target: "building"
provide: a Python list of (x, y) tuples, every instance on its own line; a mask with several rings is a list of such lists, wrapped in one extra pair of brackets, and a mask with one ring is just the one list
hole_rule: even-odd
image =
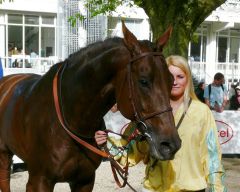
[[(56, 62), (65, 58), (70, 54), (81, 47), (98, 40), (104, 39), (109, 36), (122, 36), (121, 29), (121, 21), (120, 17), (126, 17), (125, 22), (128, 28), (140, 39), (151, 39), (151, 33), (147, 16), (142, 9), (135, 7), (120, 7), (110, 16), (99, 16), (92, 18), (87, 8), (83, 6), (82, 1), (76, 0), (14, 0), (14, 2), (5, 2), (0, 5), (0, 56), (4, 71), (4, 75), (15, 73), (31, 72), (43, 74)], [(211, 82), (216, 72), (221, 72), (225, 75), (227, 84), (234, 82), (239, 82), (240, 78), (240, 14), (240, 3), (236, 0), (228, 0), (226, 3), (214, 11), (199, 27), (196, 32), (194, 41), (189, 44), (189, 62), (193, 73), (198, 80), (203, 80), (207, 83)], [(76, 27), (72, 27), (68, 21), (68, 17), (79, 12), (87, 17), (85, 20), (76, 22)]]
[(19, 73), (32, 72), (41, 74), (46, 72), (49, 66), (57, 60), (56, 56), (58, 51), (57, 40), (58, 37), (56, 28), (57, 24), (58, 0), (44, 0), (40, 1), (36, 0), (15, 0), (11, 2), (6, 1), (0, 4), (0, 54), (1, 60), (4, 70), (4, 75), (15, 73)]
[[(58, 19), (62, 22), (62, 26), (64, 26), (64, 34), (62, 38), (63, 44), (63, 57), (66, 57), (74, 51), (89, 44), (99, 40), (102, 40), (108, 37), (115, 36), (122, 36), (121, 21), (121, 17), (124, 17), (126, 26), (140, 39), (150, 39), (150, 29), (147, 16), (143, 10), (139, 8), (135, 7), (130, 8), (126, 7), (120, 7), (110, 16), (98, 16), (91, 19), (91, 13), (87, 10), (91, 9), (89, 4), (87, 8), (84, 5), (83, 1), (75, 0), (67, 1), (63, 0), (59, 0), (59, 6), (61, 11), (58, 15)], [(78, 20), (75, 27), (72, 27), (70, 23), (64, 18), (68, 18), (73, 15), (79, 13), (79, 12), (87, 18), (82, 21)], [(145, 30), (141, 30), (142, 27)]]
[(236, 0), (228, 0), (227, 2), (213, 12), (201, 25), (196, 31), (197, 41), (190, 43), (189, 48), (189, 62), (192, 69), (193, 74), (200, 80), (201, 79), (205, 80), (207, 83), (211, 83), (213, 77), (216, 72), (221, 72), (224, 74), (227, 81), (225, 82), (229, 85), (233, 82), (240, 82), (240, 60), (239, 56), (240, 46), (240, 2)]

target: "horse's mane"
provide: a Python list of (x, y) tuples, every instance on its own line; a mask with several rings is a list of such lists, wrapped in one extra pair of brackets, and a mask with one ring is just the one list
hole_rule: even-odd
[[(58, 67), (58, 64), (66, 63), (67, 62), (69, 67), (75, 65), (75, 64), (82, 65), (86, 64), (89, 58), (91, 59), (99, 55), (105, 51), (113, 48), (119, 46), (124, 46), (124, 43), (122, 38), (118, 37), (111, 37), (113, 38), (108, 38), (104, 40), (98, 41), (88, 45), (85, 47), (81, 48), (77, 51), (69, 55), (69, 57), (62, 62), (56, 64)], [(152, 52), (156, 50), (155, 44), (147, 40), (140, 40), (139, 43), (151, 48)], [(53, 69), (57, 66), (52, 66), (51, 69)]]
[(88, 45), (87, 46), (80, 49), (76, 52), (70, 55), (69, 58), (76, 56), (76, 55), (81, 56), (84, 54), (91, 52), (94, 52), (97, 56), (98, 52), (99, 52), (116, 46), (124, 44), (123, 43), (123, 39), (119, 37), (115, 37), (111, 38), (108, 38), (104, 40), (95, 42)]
[(112, 37), (114, 38), (109, 38), (102, 41), (98, 41), (88, 45), (85, 47), (80, 49), (74, 53), (71, 54), (67, 59), (69, 62), (70, 63), (74, 65), (77, 61), (78, 65), (79, 63), (83, 64), (86, 62), (84, 62), (87, 58), (91, 58), (91, 59), (101, 54), (105, 51), (113, 48), (118, 46), (122, 46), (123, 44), (123, 39), (119, 37)]
[[(111, 49), (118, 46), (123, 46), (124, 44), (123, 39), (119, 37), (111, 37), (113, 38), (108, 38), (102, 41), (98, 41), (94, 43), (90, 44), (85, 47), (70, 55), (68, 58), (69, 62), (74, 64), (76, 61), (79, 62), (84, 63), (85, 58), (91, 58), (95, 57), (100, 54), (107, 50)], [(143, 40), (138, 42), (140, 42), (140, 44), (144, 44), (146, 46), (150, 47), (154, 52), (155, 48), (155, 47), (153, 43), (147, 40)]]

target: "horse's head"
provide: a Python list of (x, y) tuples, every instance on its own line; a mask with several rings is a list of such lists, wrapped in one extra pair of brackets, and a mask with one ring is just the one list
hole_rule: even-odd
[(120, 71), (119, 72), (115, 82), (116, 92), (116, 97), (119, 109), (123, 115), (127, 118), (138, 122), (138, 128), (142, 134), (146, 136), (148, 142), (150, 147), (150, 155), (154, 156), (155, 158), (163, 160), (172, 159), (174, 155), (181, 145), (181, 141), (178, 135), (174, 122), (174, 120), (170, 104), (170, 96), (173, 80), (172, 76), (168, 69), (165, 59), (162, 54), (162, 49), (166, 43), (171, 33), (171, 28), (168, 29), (158, 40), (154, 47), (152, 43), (145, 41), (140, 42), (136, 38), (126, 27), (123, 22), (124, 44), (130, 54), (129, 55), (130, 60), (126, 68)]

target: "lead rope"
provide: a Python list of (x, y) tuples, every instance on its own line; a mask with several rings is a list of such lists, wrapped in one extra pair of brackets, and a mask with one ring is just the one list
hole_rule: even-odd
[[(117, 161), (114, 160), (114, 158), (109, 159), (110, 161), (112, 171), (115, 181), (120, 188), (122, 188), (126, 186), (127, 185), (132, 191), (137, 192), (137, 190), (136, 190), (131, 186), (127, 180), (128, 178), (128, 170), (129, 166), (128, 159), (128, 153), (127, 151), (126, 162), (127, 162), (125, 166), (122, 168)], [(127, 144), (126, 145), (121, 147), (117, 147), (119, 151), (123, 151), (128, 148), (126, 147), (131, 141), (136, 139), (138, 137), (139, 133), (136, 128), (135, 128), (133, 132), (130, 136), (128, 136), (114, 132), (110, 130), (107, 130), (104, 132), (108, 133), (112, 133), (120, 136), (126, 139), (127, 140)], [(104, 149), (108, 154), (112, 154), (109, 151), (109, 150), (105, 144)], [(122, 178), (123, 182), (122, 184), (120, 181), (118, 175)]]
[[(61, 68), (59, 68), (53, 80), (53, 95), (55, 108), (57, 115), (59, 121), (64, 130), (69, 134), (69, 136), (80, 144), (82, 145), (93, 152), (105, 158), (109, 159), (113, 173), (114, 178), (119, 187), (122, 188), (127, 185), (135, 192), (138, 192), (127, 182), (128, 170), (128, 162), (127, 160), (127, 165), (123, 168), (116, 162), (111, 154), (110, 154), (108, 149), (106, 148), (105, 147), (105, 151), (103, 151), (99, 149), (85, 141), (80, 138), (68, 129), (67, 125), (65, 125), (65, 122), (63, 117), (62, 116), (62, 115), (59, 103), (58, 90), (58, 75)], [(121, 184), (117, 176), (117, 172), (116, 174), (117, 171), (124, 181), (123, 184)], [(0, 179), (1, 182), (5, 181), (3, 178), (1, 181), (1, 176)]]

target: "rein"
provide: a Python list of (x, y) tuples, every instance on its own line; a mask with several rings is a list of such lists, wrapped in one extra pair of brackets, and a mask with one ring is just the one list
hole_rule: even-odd
[[(128, 162), (125, 167), (122, 168), (119, 164), (110, 153), (106, 146), (104, 149), (104, 151), (103, 151), (92, 145), (80, 138), (69, 129), (64, 122), (64, 119), (62, 115), (59, 102), (58, 89), (58, 76), (61, 69), (61, 67), (60, 67), (54, 77), (53, 82), (53, 92), (54, 104), (56, 111), (58, 119), (60, 123), (63, 128), (68, 134), (69, 136), (77, 142), (93, 152), (103, 157), (103, 158), (107, 158), (110, 162), (113, 175), (116, 182), (119, 187), (122, 188), (126, 186), (127, 184), (134, 192), (138, 192), (128, 183), (127, 178), (128, 180)], [(123, 183), (121, 184), (118, 178), (117, 173), (118, 173), (123, 180)], [(133, 139), (135, 138), (130, 138)]]
[(60, 108), (58, 92), (58, 75), (61, 68), (59, 68), (54, 78), (53, 83), (53, 93), (54, 103), (58, 119), (61, 124), (61, 125), (64, 129), (71, 137), (72, 138), (79, 143), (95, 153), (105, 158), (109, 158), (109, 154), (108, 154), (105, 152), (100, 150), (94, 146), (83, 140), (77, 136), (71, 131), (67, 127), (64, 122), (64, 121)]
[[(126, 166), (122, 168), (117, 161), (114, 160), (114, 158), (110, 153), (106, 146), (104, 151), (103, 151), (92, 145), (82, 139), (69, 129), (61, 111), (61, 105), (60, 107), (59, 97), (61, 100), (61, 96), (60, 98), (58, 94), (59, 91), (61, 95), (61, 88), (60, 86), (58, 91), (58, 88), (59, 72), (62, 70), (62, 74), (66, 66), (66, 63), (63, 68), (62, 68), (62, 64), (60, 67), (54, 77), (53, 82), (53, 92), (54, 104), (59, 122), (63, 128), (68, 134), (69, 136), (77, 142), (93, 152), (103, 157), (108, 159), (110, 161), (113, 174), (114, 178), (116, 182), (120, 188), (125, 187), (127, 184), (133, 191), (137, 192), (136, 191), (127, 181), (128, 171), (128, 159)], [(144, 57), (149, 56), (158, 56), (163, 57), (162, 53), (156, 52), (146, 52), (139, 55), (131, 60), (128, 65), (128, 82), (130, 91), (129, 94), (129, 99), (131, 100), (131, 104), (133, 108), (136, 122), (143, 125), (145, 129), (145, 131), (147, 130), (147, 126), (145, 121), (151, 118), (153, 118), (163, 113), (172, 111), (172, 108), (170, 106), (165, 109), (161, 111), (154, 112), (143, 117), (139, 111), (135, 104), (136, 102), (136, 97), (134, 94), (134, 84), (132, 79), (131, 70), (131, 64)], [(136, 135), (132, 135), (128, 138), (128, 142), (136, 138), (139, 133), (137, 129), (134, 134)], [(118, 173), (123, 180), (123, 184), (121, 184), (118, 178), (117, 173)], [(151, 138), (148, 133), (145, 132), (144, 135)]]

